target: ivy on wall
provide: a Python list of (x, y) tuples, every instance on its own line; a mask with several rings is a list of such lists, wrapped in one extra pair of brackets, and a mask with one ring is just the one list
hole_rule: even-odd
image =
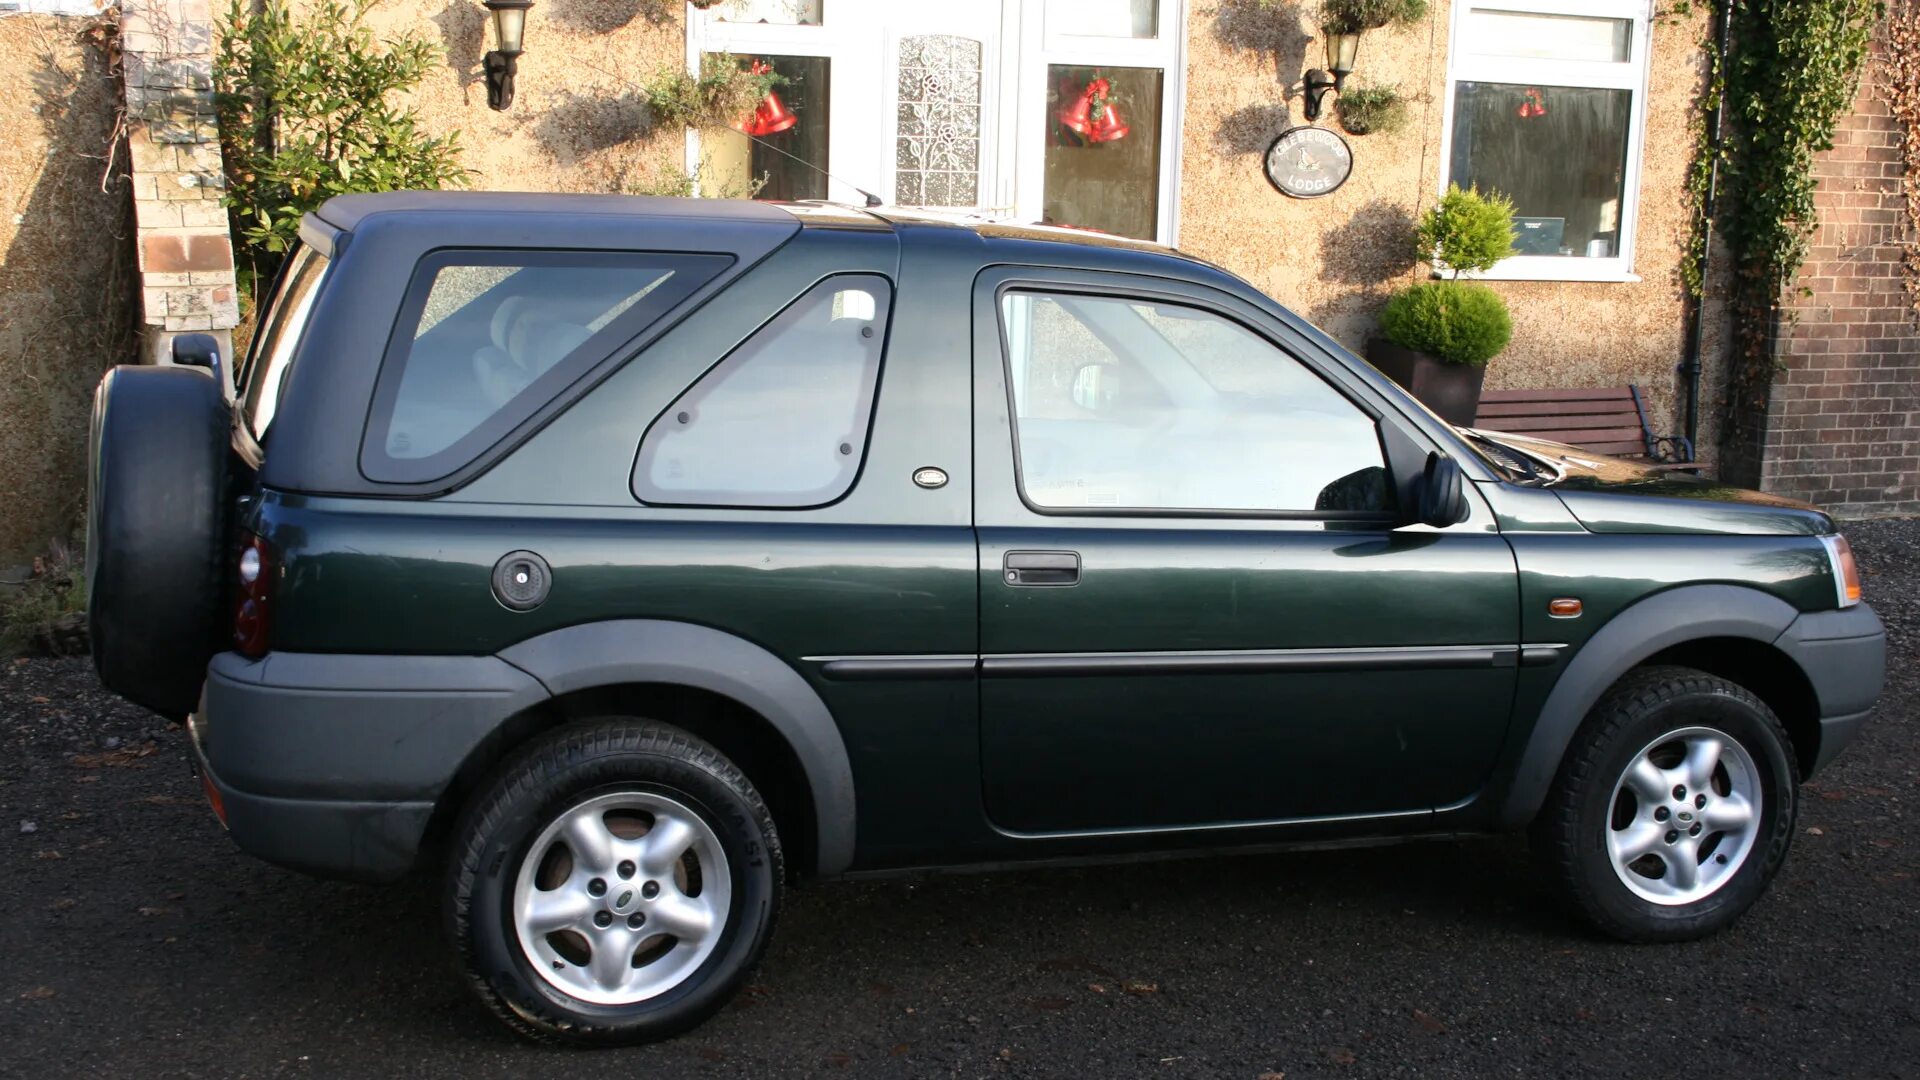
[[(1773, 341), (1781, 301), (1805, 259), (1810, 235), (1816, 223), (1814, 155), (1831, 147), (1836, 121), (1851, 106), (1867, 54), (1870, 32), (1881, 11), (1879, 0), (1724, 0), (1731, 5), (1731, 44), (1724, 56), (1713, 39), (1706, 44), (1710, 65), (1706, 109), (1725, 101), (1726, 132), (1717, 150), (1705, 125), (1689, 184), (1698, 208), (1717, 155), (1724, 200), (1717, 225), (1725, 239), (1731, 262), (1729, 305), (1731, 332), (1724, 441), (1740, 457), (1750, 455), (1768, 402), (1774, 368)], [(1704, 220), (1696, 220), (1696, 238), (1682, 266), (1686, 285), (1700, 295)]]
[[(1892, 0), (1887, 7), (1880, 81), (1892, 114), (1902, 125), (1904, 134), (1903, 151), (1904, 162), (1903, 187), (1909, 230), (1920, 229), (1920, 0)], [(1909, 242), (1904, 251), (1904, 279), (1914, 314), (1920, 317), (1920, 242)]]

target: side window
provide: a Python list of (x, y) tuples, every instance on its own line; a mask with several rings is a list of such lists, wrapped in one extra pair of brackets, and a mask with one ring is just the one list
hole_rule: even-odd
[(1375, 421), (1294, 357), (1234, 322), (1199, 308), (1105, 297), (1013, 291), (1001, 298), (1022, 495), (1037, 510), (1113, 509), (1251, 512), (1379, 512), (1390, 508), (1389, 487)]
[(241, 397), (249, 428), (255, 438), (263, 440), (276, 412), (279, 394), (329, 260), (312, 249), (301, 245), (289, 259), (276, 291), (268, 304), (246, 364), (236, 376), (236, 391)]
[(440, 478), (464, 465), (587, 371), (714, 277), (732, 261), (728, 256), (620, 252), (446, 251), (429, 254), (416, 268), (383, 362), (362, 454), (362, 471), (373, 481), (418, 482)]
[(653, 422), (641, 443), (633, 479), (635, 496), (650, 504), (800, 508), (824, 505), (841, 497), (852, 485), (864, 458), (892, 300), (890, 282), (877, 275), (840, 275), (816, 284), (720, 361)]

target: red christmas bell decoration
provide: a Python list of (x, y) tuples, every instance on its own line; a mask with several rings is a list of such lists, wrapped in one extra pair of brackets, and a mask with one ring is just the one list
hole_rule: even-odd
[(1529, 87), (1523, 93), (1523, 101), (1516, 110), (1517, 116), (1524, 119), (1535, 118), (1546, 114), (1543, 91), (1535, 87)]
[(1130, 130), (1128, 126), (1120, 117), (1114, 104), (1109, 100), (1099, 107), (1093, 121), (1093, 129), (1087, 136), (1089, 143), (1101, 143), (1115, 141), (1126, 137)]
[(1069, 130), (1084, 138), (1092, 131), (1091, 114), (1096, 88), (1105, 85), (1105, 80), (1096, 79), (1088, 84), (1078, 98), (1069, 106), (1061, 110), (1057, 115), (1059, 122)]
[(1120, 117), (1111, 96), (1110, 81), (1103, 77), (1092, 79), (1072, 104), (1056, 114), (1060, 123), (1089, 143), (1111, 142), (1125, 137), (1130, 129)]
[[(734, 122), (733, 127), (753, 137), (762, 137), (785, 131), (795, 126), (797, 118), (786, 106), (776, 92), (770, 90), (758, 105), (752, 115), (743, 120)], [(772, 67), (763, 61), (755, 60), (751, 66), (751, 74), (762, 75), (772, 72)]]

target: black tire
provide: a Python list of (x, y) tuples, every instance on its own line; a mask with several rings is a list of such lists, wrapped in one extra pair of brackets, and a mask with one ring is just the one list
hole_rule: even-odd
[(207, 665), (230, 626), (228, 609), (231, 410), (215, 379), (204, 368), (126, 365), (111, 369), (97, 388), (91, 422), (87, 523), (88, 621), (95, 664), (104, 684), (127, 699), (176, 720), (195, 708)]
[[(1717, 932), (1732, 924), (1761, 896), (1789, 850), (1797, 814), (1799, 773), (1791, 740), (1770, 708), (1744, 687), (1701, 671), (1677, 666), (1653, 666), (1629, 672), (1597, 703), (1574, 738), (1532, 831), (1533, 850), (1544, 860), (1550, 885), (1570, 910), (1597, 929), (1623, 941), (1642, 943), (1692, 940)], [(1656, 903), (1628, 887), (1624, 878), (1634, 870), (1617, 870), (1608, 846), (1609, 829), (1623, 828), (1623, 795), (1627, 814), (1638, 813), (1638, 798), (1629, 791), (1615, 792), (1630, 764), (1664, 737), (1697, 726), (1731, 737), (1751, 762), (1760, 795), (1758, 825), (1743, 859), (1703, 896), (1689, 902)], [(1686, 829), (1676, 810), (1652, 809), (1670, 815), (1661, 821)], [(1733, 840), (1716, 841), (1709, 831), (1704, 843), (1736, 846)], [(1702, 865), (1716, 857), (1707, 847), (1698, 861)], [(1699, 799), (1702, 793), (1689, 792), (1685, 800)], [(1723, 771), (1714, 784), (1727, 781)]]
[[(607, 718), (576, 723), (544, 735), (510, 758), (470, 804), (457, 827), (447, 889), (447, 925), (472, 990), (513, 1031), (529, 1039), (599, 1045), (633, 1044), (667, 1038), (699, 1024), (727, 1003), (759, 959), (770, 936), (782, 895), (783, 857), (775, 825), (766, 804), (744, 774), (713, 747), (675, 726), (632, 718)], [(635, 792), (665, 796), (694, 811), (717, 836), (729, 869), (731, 897), (717, 944), (697, 968), (659, 995), (627, 1004), (595, 1004), (568, 993), (538, 970), (521, 945), (514, 921), (513, 898), (521, 867), (536, 839), (564, 813), (595, 797)]]

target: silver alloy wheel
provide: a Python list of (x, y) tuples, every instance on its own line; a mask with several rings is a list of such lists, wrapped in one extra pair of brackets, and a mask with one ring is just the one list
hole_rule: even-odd
[(1762, 813), (1760, 775), (1752, 757), (1739, 743), (1721, 731), (1704, 727), (1689, 727), (1661, 735), (1635, 755), (1615, 786), (1605, 842), (1614, 870), (1628, 890), (1653, 903), (1670, 907), (1697, 902), (1714, 893), (1735, 875), (1756, 846)]
[(553, 986), (576, 999), (599, 1005), (625, 1005), (653, 998), (679, 985), (712, 954), (726, 925), (731, 899), (731, 875), (719, 838), (703, 818), (673, 798), (651, 792), (631, 791), (598, 796), (564, 811), (538, 835), (522, 860), (513, 895), (513, 915), (520, 946), (533, 967)]

